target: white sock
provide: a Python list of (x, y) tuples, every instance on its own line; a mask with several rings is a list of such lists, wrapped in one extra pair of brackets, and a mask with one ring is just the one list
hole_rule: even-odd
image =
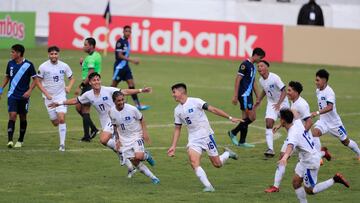
[(296, 193), (298, 200), (299, 198), (300, 203), (307, 203), (306, 194), (305, 189), (304, 191), (304, 187), (299, 187), (301, 188), (295, 189), (295, 193)]
[(349, 148), (356, 153), (359, 158), (360, 156), (360, 151), (358, 146), (356, 142), (350, 139), (350, 141), (348, 145)]
[(313, 189), (313, 193), (315, 194), (323, 191), (327, 189), (333, 185), (334, 183), (334, 181), (332, 177), (331, 179), (321, 182), (315, 185), (315, 187)]
[(144, 160), (147, 160), (149, 157), (149, 153), (150, 152), (146, 151), (144, 153)]
[(111, 138), (111, 140), (110, 138), (106, 144), (107, 146), (108, 147), (113, 150), (116, 151), (116, 144), (115, 139)]
[(274, 150), (273, 145), (273, 134), (272, 129), (266, 129), (265, 133), (267, 145), (268, 147), (268, 149)]
[(318, 137), (313, 137), (313, 140), (315, 148), (316, 149), (320, 152), (321, 150), (321, 145), (320, 138)]
[(137, 167), (141, 173), (142, 173), (148, 177), (151, 178), (151, 179), (156, 178), (154, 174), (148, 169), (148, 167), (141, 162), (140, 162), (138, 166)]
[(64, 124), (60, 124), (58, 125), (59, 135), (60, 141), (60, 145), (64, 145), (65, 146), (66, 130), (66, 123), (62, 123)]
[(277, 167), (275, 174), (274, 181), (274, 186), (278, 188), (279, 188), (280, 184), (285, 173), (285, 168), (287, 168), (283, 165), (279, 164)]
[(129, 159), (125, 159), (125, 162), (124, 163), (127, 167), (129, 171), (135, 170), (134, 169), (134, 165), (132, 163)]
[(197, 176), (205, 187), (210, 187), (212, 186), (208, 179), (206, 174), (204, 170), (203, 170), (201, 166), (200, 166), (196, 168), (195, 167), (195, 172)]
[(225, 151), (224, 153), (219, 156), (220, 160), (222, 164), (223, 166), (227, 160), (228, 160), (229, 156), (230, 155), (228, 151)]

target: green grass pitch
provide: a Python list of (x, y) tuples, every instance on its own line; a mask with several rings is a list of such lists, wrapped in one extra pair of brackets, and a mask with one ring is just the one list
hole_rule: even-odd
[[(78, 142), (82, 135), (82, 122), (73, 107), (69, 107), (66, 118), (67, 126), (66, 153), (58, 152), (58, 130), (50, 122), (38, 88), (32, 92), (28, 117), (28, 127), (23, 149), (10, 149), (6, 148), (7, 138), (7, 100), (5, 91), (0, 101), (0, 202), (154, 202), (297, 202), (296, 196), (291, 186), (291, 180), (297, 158), (292, 158), (289, 162), (280, 193), (272, 194), (264, 194), (264, 189), (273, 183), (273, 177), (276, 166), (277, 158), (265, 160), (262, 155), (266, 147), (264, 132), (264, 120), (265, 100), (257, 113), (257, 119), (249, 129), (248, 142), (257, 143), (254, 149), (241, 149), (231, 145), (226, 133), (233, 125), (225, 119), (207, 113), (219, 146), (229, 145), (240, 157), (238, 161), (230, 160), (222, 169), (213, 168), (205, 154), (202, 160), (202, 166), (216, 189), (216, 193), (206, 194), (202, 193), (202, 186), (189, 165), (185, 148), (187, 137), (186, 130), (183, 128), (176, 156), (172, 158), (167, 157), (166, 152), (171, 143), (173, 127), (173, 111), (176, 104), (171, 95), (170, 86), (178, 82), (185, 82), (188, 86), (189, 95), (201, 98), (210, 104), (221, 108), (233, 116), (240, 116), (239, 107), (231, 104), (234, 81), (240, 61), (236, 61), (179, 57), (137, 55), (141, 61), (139, 66), (132, 65), (133, 74), (138, 88), (145, 86), (153, 86), (153, 93), (139, 96), (143, 103), (151, 106), (150, 110), (143, 112), (147, 123), (152, 143), (148, 147), (156, 160), (156, 166), (150, 169), (161, 179), (160, 185), (153, 185), (149, 179), (137, 172), (131, 180), (126, 178), (126, 169), (120, 166), (114, 153), (101, 145), (97, 138), (90, 143)], [(270, 70), (279, 75), (285, 83), (296, 79), (304, 85), (303, 97), (309, 102), (311, 110), (317, 110), (314, 79), (316, 70), (325, 67), (330, 73), (330, 83), (336, 94), (338, 112), (341, 116), (350, 138), (360, 143), (360, 135), (359, 131), (360, 115), (359, 103), (360, 69), (326, 66), (280, 63), (272, 63)], [(359, 163), (355, 158), (355, 154), (330, 135), (326, 135), (321, 138), (322, 144), (331, 149), (334, 159), (320, 168), (318, 181), (326, 180), (340, 170), (352, 185), (349, 190), (341, 185), (335, 185), (328, 190), (315, 196), (308, 196), (309, 202), (358, 202), (360, 198), (360, 188)], [(80, 84), (80, 73), (79, 58), (86, 55), (81, 51), (61, 51), (62, 60), (70, 65), (77, 81), (76, 85)], [(26, 50), (25, 56), (35, 64), (36, 68), (48, 58), (45, 46)], [(103, 60), (102, 84), (107, 86), (111, 84), (113, 53), (109, 53)], [(10, 55), (10, 50), (0, 50), (0, 59), (1, 75), (5, 74), (6, 65)], [(277, 153), (285, 137), (285, 131), (281, 130), (281, 137), (275, 141), (275, 149)], [(17, 119), (14, 137), (16, 141), (19, 131), (19, 123)], [(100, 126), (94, 109), (92, 109), (92, 119)], [(133, 104), (131, 97), (127, 97), (129, 103)], [(126, 88), (124, 81), (119, 87)], [(73, 97), (74, 90), (67, 98)]]

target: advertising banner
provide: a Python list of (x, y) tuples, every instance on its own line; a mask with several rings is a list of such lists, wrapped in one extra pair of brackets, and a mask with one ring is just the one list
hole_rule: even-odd
[(35, 47), (35, 12), (0, 12), (0, 48), (10, 48), (13, 44), (17, 44), (17, 43), (21, 44), (25, 46), (25, 48), (30, 48)]
[(212, 21), (187, 20), (181, 19), (169, 19), (141, 17), (112, 16), (112, 22), (108, 29), (105, 25), (105, 19), (100, 15), (94, 15), (59, 13), (50, 13), (49, 39), (48, 41), (49, 45), (57, 45), (63, 48), (74, 49), (78, 49), (82, 48), (84, 39), (91, 36), (95, 38), (97, 42), (96, 48), (101, 50), (106, 48), (110, 51), (114, 50), (116, 40), (122, 36), (123, 26), (128, 25), (132, 26), (131, 47), (132, 53), (151, 54), (159, 54), (189, 56), (194, 57), (219, 58), (228, 59), (243, 59), (249, 57), (255, 47), (261, 47), (267, 52), (266, 59), (270, 61), (276, 61), (281, 62), (283, 54), (283, 26), (279, 25), (269, 25)]

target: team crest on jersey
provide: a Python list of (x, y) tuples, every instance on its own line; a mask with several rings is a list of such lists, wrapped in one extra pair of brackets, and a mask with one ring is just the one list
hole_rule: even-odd
[(60, 74), (64, 74), (66, 72), (64, 70), (60, 70)]
[(104, 101), (108, 100), (108, 97), (106, 96), (104, 97), (102, 97), (103, 102)]
[(273, 84), (268, 87), (270, 88), (275, 88), (275, 85)]
[(245, 65), (241, 65), (240, 68), (241, 70), (245, 70), (246, 66)]
[(321, 100), (326, 100), (326, 97), (321, 97)]
[(125, 121), (130, 121), (131, 119), (131, 117), (130, 116), (126, 116), (125, 119)]
[(189, 109), (188, 108), (188, 113), (190, 113), (194, 112), (193, 108)]

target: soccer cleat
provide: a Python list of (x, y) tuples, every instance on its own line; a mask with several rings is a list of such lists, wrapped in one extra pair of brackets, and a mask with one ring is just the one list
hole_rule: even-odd
[(151, 166), (154, 166), (155, 165), (155, 161), (152, 157), (152, 156), (149, 151), (144, 152), (147, 153), (148, 157), (146, 160)]
[(94, 139), (97, 135), (99, 132), (99, 131), (97, 128), (96, 130), (91, 132), (90, 135), (90, 139)]
[(255, 147), (255, 145), (247, 143), (239, 143), (238, 146), (241, 147), (247, 148), (251, 148)]
[(151, 179), (153, 184), (160, 184), (160, 179), (159, 179), (156, 177), (155, 177)]
[(59, 151), (64, 152), (65, 150), (65, 146), (64, 145), (60, 145), (59, 147)]
[(17, 141), (14, 147), (15, 148), (21, 148), (23, 144), (23, 142), (21, 142)]
[(215, 190), (213, 186), (208, 186), (210, 187), (205, 187), (203, 190), (203, 192), (215, 192)]
[(238, 141), (236, 137), (236, 135), (235, 135), (230, 131), (227, 132), (227, 133), (231, 140), (234, 145), (238, 146), (239, 145)]
[(13, 145), (13, 141), (9, 141), (7, 144), (8, 149), (9, 148), (13, 148), (14, 144)]
[(91, 140), (92, 139), (88, 136), (83, 136), (80, 141), (83, 142), (90, 142)]
[(141, 111), (150, 109), (150, 106), (146, 105), (141, 105), (139, 106), (138, 104), (137, 109)]
[(350, 186), (348, 182), (343, 176), (342, 174), (338, 173), (337, 172), (333, 178), (334, 182), (337, 183), (343, 184), (345, 187), (349, 188)]
[(275, 186), (270, 186), (270, 187), (264, 190), (264, 192), (268, 193), (272, 193), (279, 192), (279, 188)]
[(230, 149), (226, 147), (224, 147), (224, 150), (228, 152), (229, 154), (229, 158), (231, 158), (235, 160), (238, 160), (238, 156), (235, 152)]
[(267, 149), (264, 153), (264, 154), (267, 158), (271, 158), (275, 156), (275, 152), (272, 150), (271, 149)]
[(322, 151), (325, 153), (323, 157), (328, 161), (330, 161), (332, 157), (327, 148), (328, 147), (322, 147), (321, 150)]
[(127, 177), (128, 178), (132, 178), (135, 173), (137, 172), (137, 169), (135, 168), (132, 170), (128, 170)]

